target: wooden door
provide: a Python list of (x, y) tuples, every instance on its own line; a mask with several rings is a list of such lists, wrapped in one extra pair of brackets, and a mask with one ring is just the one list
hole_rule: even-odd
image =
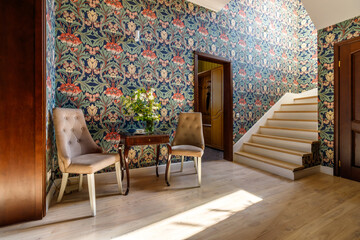
[(223, 120), (224, 110), (223, 112), (224, 99), (223, 94), (224, 96), (223, 71), (223, 66), (215, 69), (211, 70), (211, 143), (212, 147), (223, 150), (223, 133), (224, 129)]
[(207, 71), (200, 74), (199, 75), (199, 110), (202, 114), (203, 132), (206, 146), (211, 146), (211, 71)]
[(338, 122), (339, 145), (338, 150), (340, 164), (340, 176), (354, 180), (360, 181), (360, 40), (347, 44), (341, 45), (339, 49), (340, 62), (339, 83), (339, 124)]
[(11, 1), (0, 1), (0, 13), (2, 20), (0, 27), (1, 36), (0, 41), (0, 131), (0, 226), (28, 220), (41, 219), (45, 213), (45, 100), (45, 90), (44, 86), (45, 74), (44, 26), (45, 26), (44, 0), (13, 0)]

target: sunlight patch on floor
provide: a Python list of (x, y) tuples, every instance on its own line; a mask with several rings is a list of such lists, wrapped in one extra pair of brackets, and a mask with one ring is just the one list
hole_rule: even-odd
[(200, 206), (155, 223), (139, 229), (119, 237), (113, 238), (117, 240), (130, 239), (186, 239), (222, 221), (256, 203), (262, 201), (262, 199), (244, 190), (240, 190), (236, 192), (225, 196)]

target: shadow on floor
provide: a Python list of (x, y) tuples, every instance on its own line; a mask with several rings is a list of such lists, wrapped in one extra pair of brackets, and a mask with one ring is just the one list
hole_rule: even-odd
[(206, 146), (203, 157), (202, 158), (203, 161), (209, 161), (218, 160), (222, 160), (223, 158), (223, 151), (218, 150), (213, 148), (207, 147)]

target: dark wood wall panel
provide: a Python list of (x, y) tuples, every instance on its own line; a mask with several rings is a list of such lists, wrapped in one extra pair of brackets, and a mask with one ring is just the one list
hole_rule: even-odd
[(44, 125), (39, 128), (40, 124), (44, 124), (44, 97), (43, 82), (44, 70), (43, 65), (44, 61), (43, 42), (43, 8), (42, 1), (31, 0), (0, 1), (0, 14), (2, 18), (0, 30), (1, 34), (0, 41), (0, 133), (0, 225), (4, 225), (22, 221), (41, 218), (44, 213), (44, 197), (43, 185), (44, 177), (43, 173), (45, 152)]

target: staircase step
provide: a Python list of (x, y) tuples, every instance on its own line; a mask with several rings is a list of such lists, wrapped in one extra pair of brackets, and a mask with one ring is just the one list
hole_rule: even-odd
[(315, 96), (310, 96), (306, 97), (294, 98), (294, 102), (297, 103), (314, 103), (316, 102), (317, 104), (318, 100), (318, 96), (317, 95)]
[(317, 120), (318, 118), (318, 112), (316, 111), (275, 111), (274, 113), (274, 117), (272, 118), (281, 119), (295, 119), (302, 120), (300, 119), (309, 120)]
[(310, 129), (317, 130), (318, 128), (318, 121), (316, 120), (309, 120), (289, 119), (278, 119), (271, 118), (267, 119), (267, 126), (280, 127), (297, 128), (306, 129)]
[(266, 157), (259, 155), (251, 153), (240, 151), (241, 152), (236, 152), (236, 154), (249, 158), (265, 163), (275, 166), (293, 171), (297, 171), (302, 169), (304, 168), (302, 165), (294, 164), (278, 160), (272, 158)]
[(288, 128), (281, 127), (261, 126), (260, 129), (260, 133), (262, 134), (269, 135), (286, 137), (291, 138), (298, 138), (303, 139), (314, 140), (314, 141), (318, 140), (318, 130), (308, 129)]
[(307, 152), (311, 152), (312, 150), (312, 146), (313, 140), (300, 139), (296, 138), (292, 138), (277, 136), (268, 135), (260, 134), (253, 134), (252, 137), (252, 142), (276, 147), (285, 148), (298, 151)]
[(318, 107), (318, 103), (316, 102), (314, 103), (297, 103), (285, 104), (281, 104), (281, 110), (286, 111), (290, 110), (291, 111), (317, 111)]
[(301, 165), (303, 164), (303, 156), (304, 156), (311, 153), (301, 152), (289, 149), (276, 147), (267, 145), (249, 142), (247, 142), (243, 144), (243, 151), (259, 155), (266, 157), (272, 158), (286, 162)]

